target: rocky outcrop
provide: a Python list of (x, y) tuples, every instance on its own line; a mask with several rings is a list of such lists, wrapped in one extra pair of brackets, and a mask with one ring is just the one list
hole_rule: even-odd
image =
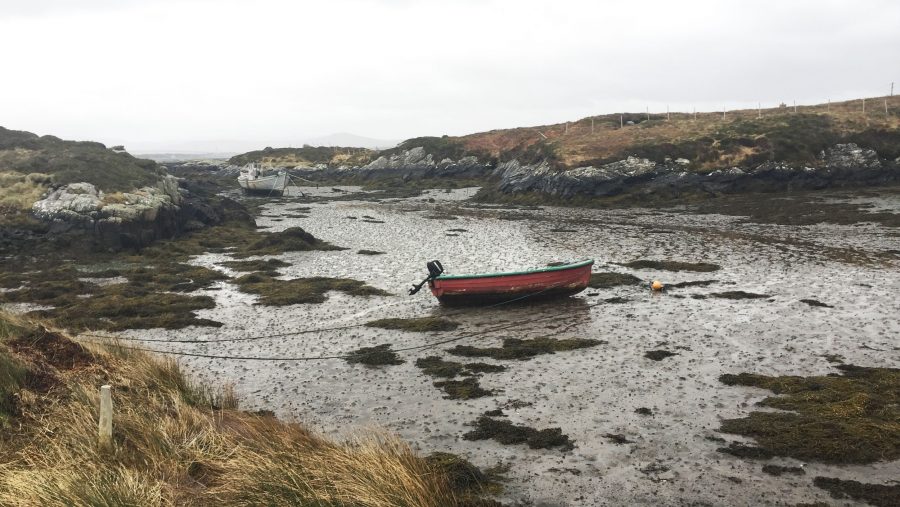
[(632, 157), (597, 167), (590, 166), (567, 170), (553, 170), (547, 164), (523, 165), (515, 161), (500, 164), (492, 174), (498, 179), (497, 190), (507, 194), (537, 192), (564, 199), (580, 196), (587, 197), (606, 197), (623, 194), (652, 195), (675, 197), (690, 193), (732, 193), (748, 191), (767, 191), (815, 189), (836, 187), (878, 185), (900, 181), (900, 170), (896, 161), (884, 163), (873, 150), (861, 148), (854, 144), (840, 144), (823, 151), (816, 167), (791, 165), (775, 162), (767, 162), (750, 168), (733, 167), (705, 173), (685, 170), (685, 161), (679, 160), (656, 163), (649, 160)]
[(385, 178), (400, 178), (406, 181), (417, 179), (442, 178), (457, 178), (461, 179), (482, 178), (489, 176), (492, 169), (490, 165), (481, 162), (475, 157), (469, 156), (454, 160), (447, 158), (437, 161), (420, 146), (388, 156), (382, 156), (366, 165), (359, 167), (342, 166), (334, 168), (298, 170), (292, 171), (304, 178), (322, 180), (351, 180), (362, 183)]
[[(309, 180), (337, 183), (367, 184), (373, 182), (409, 181), (435, 179), (473, 180), (504, 194), (537, 193), (564, 200), (575, 198), (598, 198), (621, 196), (677, 198), (689, 194), (721, 194), (745, 192), (763, 192), (841, 187), (881, 185), (900, 181), (900, 160), (881, 159), (875, 151), (849, 143), (835, 145), (821, 152), (816, 163), (805, 166), (773, 161), (746, 167), (732, 167), (703, 172), (691, 169), (689, 160), (678, 158), (658, 162), (633, 156), (606, 164), (558, 170), (547, 163), (524, 164), (514, 159), (494, 165), (471, 156), (454, 160), (447, 158), (438, 161), (421, 146), (381, 157), (362, 167), (335, 167), (292, 169), (291, 173)], [(237, 171), (235, 166), (218, 167), (218, 175)]]
[(107, 194), (99, 190), (93, 184), (83, 182), (64, 185), (52, 190), (42, 199), (33, 204), (32, 211), (35, 216), (50, 224), (50, 232), (54, 234), (83, 231), (90, 232), (94, 241), (106, 248), (114, 249), (143, 247), (159, 239), (170, 238), (183, 231), (195, 229), (216, 223), (221, 220), (221, 213), (208, 203), (195, 198), (186, 190), (180, 187), (177, 178), (165, 175), (154, 187), (145, 187), (129, 192)]

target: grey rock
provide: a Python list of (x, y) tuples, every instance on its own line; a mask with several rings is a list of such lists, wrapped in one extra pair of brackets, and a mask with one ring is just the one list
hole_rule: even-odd
[(820, 156), (824, 161), (826, 168), (845, 169), (876, 169), (881, 167), (881, 162), (877, 154), (874, 150), (861, 148), (853, 143), (836, 145), (823, 151)]

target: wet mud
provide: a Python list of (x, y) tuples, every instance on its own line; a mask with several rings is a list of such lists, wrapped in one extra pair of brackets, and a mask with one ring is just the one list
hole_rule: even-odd
[[(850, 462), (800, 458), (823, 447), (800, 438), (778, 444), (757, 438), (754, 422), (733, 423), (740, 433), (722, 433), (723, 421), (750, 419), (755, 412), (807, 418), (812, 414), (755, 403), (786, 396), (749, 383), (724, 384), (718, 379), (725, 374), (827, 379), (846, 377), (824, 355), (841, 356), (843, 364), (896, 369), (900, 363), (900, 322), (895, 318), (900, 271), (900, 238), (887, 215), (900, 213), (900, 200), (892, 194), (879, 197), (876, 221), (861, 207), (844, 223), (773, 224), (738, 213), (695, 212), (690, 206), (668, 209), (581, 209), (472, 206), (473, 189), (426, 192), (412, 198), (359, 193), (357, 188), (338, 194), (309, 187), (308, 196), (260, 204), (259, 224), (267, 235), (300, 226), (323, 243), (349, 249), (306, 249), (243, 257), (255, 239), (230, 242), (213, 235), (159, 253), (229, 276), (179, 296), (209, 299), (215, 305), (195, 310), (195, 318), (221, 323), (221, 328), (190, 326), (174, 332), (161, 329), (123, 331), (124, 338), (164, 340), (145, 344), (159, 351), (267, 357), (267, 362), (176, 356), (201, 382), (232, 382), (246, 408), (272, 411), (280, 418), (299, 421), (337, 438), (374, 425), (399, 434), (425, 455), (438, 451), (455, 454), (485, 471), (501, 462), (509, 468), (499, 500), (515, 505), (759, 505), (836, 504), (829, 491), (813, 483), (817, 476), (888, 488), (896, 478), (897, 459), (868, 449), (885, 448), (884, 437), (838, 425), (857, 437), (865, 459)], [(407, 298), (406, 289), (426, 276), (425, 262), (440, 259), (449, 274), (519, 270), (585, 258), (595, 258), (594, 272), (625, 274), (624, 283), (602, 281), (594, 288), (565, 300), (492, 308), (451, 309), (440, 306), (426, 290)], [(390, 295), (359, 296), (328, 287), (317, 304), (260, 305), (264, 294), (245, 291), (234, 281), (246, 275), (220, 263), (268, 258), (284, 261), (273, 284), (316, 277), (357, 281)], [(340, 360), (289, 361), (304, 356), (338, 356), (388, 343), (402, 363), (368, 367)], [(459, 328), (439, 333), (367, 327), (365, 323), (382, 319), (416, 319), (426, 316), (458, 322)], [(854, 412), (884, 397), (875, 390), (853, 391), (851, 402), (832, 404), (828, 410)], [(718, 265), (716, 271), (672, 271), (655, 265), (624, 265), (637, 259)], [(592, 340), (590, 346), (555, 350), (546, 340)], [(557, 428), (544, 439), (560, 444), (546, 448), (527, 444), (529, 435)], [(416, 362), (435, 357), (434, 368), (448, 367), (458, 373), (435, 376)], [(433, 382), (444, 381), (461, 393), (490, 392), (481, 396), (452, 398)], [(736, 291), (766, 296), (755, 300), (722, 299), (710, 294)], [(806, 475), (765, 473), (761, 466), (802, 467)], [(746, 449), (745, 454), (768, 455), (767, 461), (717, 451), (721, 448)], [(643, 357), (651, 349), (678, 353), (659, 362)], [(309, 208), (304, 219), (286, 217), (298, 204)], [(647, 282), (658, 279), (672, 290), (651, 292)], [(861, 498), (845, 496), (840, 504), (864, 505)], [(360, 249), (389, 252), (375, 257), (356, 254)], [(632, 443), (616, 444), (604, 435), (621, 435)], [(804, 299), (826, 302), (833, 308), (811, 307)], [(479, 371), (475, 361), (506, 370)], [(839, 198), (851, 202), (863, 197), (849, 194)], [(365, 223), (364, 215), (384, 223)]]

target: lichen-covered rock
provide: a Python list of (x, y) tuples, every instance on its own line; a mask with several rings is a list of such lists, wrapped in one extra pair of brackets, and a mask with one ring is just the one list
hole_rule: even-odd
[(208, 224), (219, 221), (219, 215), (208, 204), (185, 197), (186, 191), (180, 188), (177, 178), (169, 175), (162, 178), (156, 186), (143, 188), (129, 192), (106, 194), (89, 183), (73, 183), (57, 188), (32, 205), (32, 211), (36, 217), (52, 223), (51, 231), (58, 233), (81, 229), (91, 232), (96, 240), (110, 248), (139, 247), (146, 245), (157, 239), (171, 237), (185, 229), (185, 224), (191, 223), (189, 228), (197, 228), (197, 223)]
[(853, 143), (836, 145), (823, 151), (820, 156), (824, 161), (826, 168), (843, 169), (875, 169), (880, 168), (882, 164), (877, 154), (874, 150), (861, 148)]
[(118, 194), (114, 196), (106, 195), (92, 184), (83, 182), (64, 185), (52, 191), (44, 198), (34, 203), (32, 209), (35, 215), (44, 220), (63, 220), (94, 221), (116, 217), (123, 221), (154, 220), (161, 208), (174, 207), (181, 203), (182, 196), (179, 191), (177, 179), (171, 176), (165, 176), (156, 187), (145, 187), (134, 192)]

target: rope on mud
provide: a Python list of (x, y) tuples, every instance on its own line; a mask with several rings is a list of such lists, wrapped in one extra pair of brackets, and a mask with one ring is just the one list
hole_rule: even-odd
[[(265, 335), (261, 335), (237, 338), (218, 339), (206, 340), (208, 339), (179, 340), (151, 338), (129, 337), (117, 335), (108, 335), (89, 333), (83, 333), (78, 336), (109, 339), (124, 341), (136, 341), (148, 343), (184, 343), (188, 344), (201, 343), (218, 343), (252, 341), (265, 339), (343, 330), (365, 327), (367, 323), (358, 323), (339, 326), (312, 329)], [(538, 296), (563, 284), (561, 281), (538, 292), (524, 295), (513, 299), (481, 307), (481, 309), (489, 309), (520, 301), (530, 297)], [(465, 310), (458, 310), (439, 316), (445, 318), (468, 312)]]
[[(325, 356), (281, 357), (241, 356), (232, 356), (161, 350), (113, 344), (123, 349), (162, 354), (225, 360), (283, 361), (281, 362), (345, 359), (352, 357), (359, 357), (360, 354), (345, 354)], [(474, 337), (482, 336), (486, 334), (511, 328), (543, 321), (566, 318), (566, 315), (550, 315), (527, 320), (514, 322), (436, 342), (423, 345), (413, 346), (390, 350), (394, 352), (404, 352), (418, 350), (424, 350)], [(85, 340), (89, 343), (107, 345), (111, 343), (90, 340)], [(587, 309), (604, 304), (600, 301), (592, 304), (588, 304)]]

